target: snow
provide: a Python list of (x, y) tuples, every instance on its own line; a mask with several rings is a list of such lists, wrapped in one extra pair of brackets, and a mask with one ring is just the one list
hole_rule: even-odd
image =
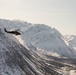
[(76, 75), (76, 70), (71, 70), (70, 73), (70, 75)]
[(70, 43), (72, 47), (76, 50), (76, 35), (65, 35), (64, 38)]
[[(0, 27), (0, 75), (10, 75), (11, 74), (11, 75), (21, 75), (16, 68), (16, 71), (14, 73), (11, 71), (11, 68), (8, 67), (5, 62), (5, 59), (7, 55), (5, 55), (5, 52), (9, 52), (9, 50), (8, 49), (7, 46), (11, 47), (11, 45), (14, 46), (11, 42), (13, 42), (12, 39), (11, 40), (8, 38), (9, 36), (8, 36), (4, 33), (4, 31), (3, 31), (3, 27)], [(10, 46), (9, 46), (9, 42), (10, 42)], [(10, 41), (8, 42), (8, 41)], [(11, 37), (10, 38), (11, 38)], [(14, 39), (15, 40), (15, 39)], [(15, 69), (14, 69), (15, 70)]]
[[(19, 63), (21, 59), (18, 57), (16, 56), (19, 56), (19, 54), (23, 56), (21, 57), (25, 60), (23, 61), (26, 61), (29, 65), (30, 66), (24, 65), (21, 66), (26, 66), (28, 67), (24, 69), (29, 69), (30, 71), (28, 72), (31, 72), (30, 67), (35, 71), (33, 72), (40, 74), (38, 75), (43, 75), (40, 71), (39, 69), (38, 71), (38, 69), (34, 63), (30, 60), (28, 60), (30, 59), (25, 56), (27, 55), (24, 55), (21, 51), (22, 48), (23, 49), (27, 49), (25, 48), (21, 45), (19, 44), (21, 43), (18, 42), (16, 38), (12, 37), (15, 35), (12, 35), (8, 34), (8, 35), (4, 32), (3, 27), (0, 27), (0, 75), (23, 75), (23, 72), (24, 74), (25, 75), (26, 75), (26, 71), (25, 74), (21, 69), (20, 71), (20, 68), (18, 64), (15, 64), (18, 62), (17, 59), (18, 61), (19, 59)], [(16, 55), (16, 51), (17, 49), (17, 53)], [(20, 46), (21, 46), (21, 48), (20, 50)], [(33, 75), (34, 75), (34, 74), (32, 71)], [(13, 56), (15, 55), (16, 57)], [(21, 62), (22, 64), (22, 61)]]
[[(50, 65), (54, 66), (56, 66), (47, 62), (46, 61), (46, 60), (49, 61), (50, 59), (50, 62), (53, 61), (56, 63), (60, 63), (61, 64), (70, 66), (74, 67), (76, 67), (70, 64), (65, 63), (58, 61), (54, 61), (56, 60), (48, 58), (44, 55), (46, 54), (50, 56), (50, 55), (55, 57), (58, 58), (63, 58), (61, 57), (70, 58), (76, 58), (76, 51), (74, 50), (76, 47), (76, 42), (75, 42), (76, 40), (74, 36), (70, 37), (70, 39), (68, 38), (65, 39), (61, 34), (59, 31), (54, 28), (49, 27), (43, 24), (34, 24), (33, 26), (33, 24), (22, 21), (17, 20), (17, 21), (4, 20), (0, 19), (0, 75), (27, 75), (26, 72), (25, 72), (18, 66), (14, 66), (14, 62), (12, 66), (13, 66), (12, 68), (8, 66), (9, 63), (9, 66), (11, 62), (7, 63), (6, 60), (10, 61), (10, 56), (12, 57), (17, 54), (14, 53), (16, 53), (15, 49), (17, 49), (17, 51), (22, 57), (24, 61), (21, 61), (21, 58), (17, 58), (16, 60), (19, 60), (19, 63), (21, 63), (25, 61), (27, 63), (25, 66), (23, 63), (23, 65), (27, 71), (27, 68), (31, 74), (35, 75), (30, 69), (27, 65), (28, 64), (36, 73), (40, 75), (44, 75), (42, 70), (43, 68), (41, 69), (40, 65), (45, 65), (45, 66), (42, 67), (45, 67), (46, 65), (47, 64), (49, 67)], [(70, 69), (72, 70), (67, 71), (67, 67), (61, 67), (61, 68), (58, 72), (59, 74), (59, 72), (64, 75), (76, 75), (76, 70)], [(17, 36), (16, 35), (8, 34), (4, 32), (4, 28), (6, 28), (8, 30), (14, 30), (21, 29), (18, 31), (22, 34)], [(31, 60), (26, 56), (28, 56), (27, 51), (30, 51), (31, 57), (29, 58), (33, 57), (33, 59), (37, 59), (33, 62), (32, 58)], [(24, 51), (23, 53), (22, 50), (23, 48), (25, 52), (26, 51), (24, 55)], [(39, 60), (43, 61), (42, 62), (42, 63), (38, 63), (40, 62)], [(40, 58), (36, 56), (36, 55), (40, 56)], [(27, 49), (27, 50), (24, 49), (24, 47)], [(44, 61), (46, 63), (44, 64), (43, 63)], [(14, 60), (11, 61), (15, 62)], [(40, 69), (38, 67), (39, 65)], [(12, 58), (14, 59), (16, 58)], [(41, 60), (42, 59), (44, 60)]]
[[(40, 50), (44, 53), (45, 52), (46, 53), (50, 53), (50, 51), (52, 55), (55, 54), (56, 54), (57, 57), (57, 55), (62, 56), (63, 55), (69, 57), (75, 57), (75, 55), (76, 51), (75, 53), (72, 49), (71, 51), (72, 47), (71, 49), (69, 45), (68, 47), (69, 43), (66, 41), (65, 40), (63, 37), (56, 29), (48, 27), (49, 26), (43, 25), (38, 25), (40, 24), (36, 25), (38, 24), (34, 25), (24, 32), (20, 38), (21, 39), (25, 42), (23, 44), (22, 42), (20, 43), (26, 46), (27, 45), (29, 47), (33, 46), (38, 50), (37, 48), (42, 49)], [(19, 38), (17, 37), (16, 37), (17, 39)]]
[(15, 38), (24, 46), (29, 49), (32, 45), (33, 46), (37, 49), (37, 48), (41, 49), (43, 53), (47, 53), (53, 55), (54, 54), (56, 56), (64, 56), (72, 58), (76, 58), (76, 51), (74, 50), (73, 49), (69, 42), (66, 40), (65, 39), (61, 34), (59, 31), (54, 28), (52, 28), (43, 24), (34, 24), (33, 26), (33, 24), (22, 21), (16, 20), (18, 21), (3, 20), (1, 19), (0, 21), (1, 25), (5, 27), (9, 30), (13, 30), (11, 29), (15, 30), (16, 29), (21, 29), (18, 31), (22, 34), (20, 36), (16, 36), (14, 35)]
[(48, 55), (52, 55), (52, 56), (60, 58), (61, 56), (58, 54), (54, 52), (47, 52)]

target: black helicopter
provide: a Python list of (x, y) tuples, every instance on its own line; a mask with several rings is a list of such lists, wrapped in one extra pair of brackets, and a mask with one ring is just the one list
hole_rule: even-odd
[(5, 27), (4, 29), (6, 33), (8, 33), (17, 35), (21, 35), (21, 33), (17, 31), (20, 29), (17, 30), (7, 31)]

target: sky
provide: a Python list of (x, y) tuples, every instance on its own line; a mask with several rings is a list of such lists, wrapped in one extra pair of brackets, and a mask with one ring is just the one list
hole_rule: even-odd
[(60, 31), (63, 35), (69, 34), (70, 35), (76, 35), (76, 0), (0, 0), (0, 18), (3, 19), (7, 19), (12, 20), (14, 19), (23, 20), (34, 24), (35, 23), (41, 24), (45, 24), (53, 28), (55, 28)]

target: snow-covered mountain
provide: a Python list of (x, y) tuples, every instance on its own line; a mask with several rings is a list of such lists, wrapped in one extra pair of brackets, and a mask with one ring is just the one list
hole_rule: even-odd
[[(0, 75), (71, 75), (76, 74), (75, 71), (76, 67), (76, 63), (75, 59), (70, 59), (72, 58), (76, 58), (73, 56), (75, 56), (73, 52), (74, 52), (74, 50), (68, 46), (68, 42), (64, 40), (64, 38), (56, 29), (48, 27), (49, 26), (41, 25), (33, 25), (30, 23), (25, 22), (17, 21), (4, 20), (0, 19)], [(11, 30), (20, 29), (19, 32), (22, 34), (17, 36), (16, 35), (10, 34), (5, 32), (4, 29), (5, 27), (7, 30)], [(56, 54), (63, 56), (70, 57), (68, 58), (62, 58), (56, 57), (53, 55), (58, 55)], [(47, 53), (43, 54), (42, 54), (41, 50), (43, 50), (43, 52), (49, 52), (53, 54), (52, 56), (50, 55), (45, 54)], [(38, 53), (37, 50), (40, 50)], [(59, 52), (58, 50), (59, 48)], [(57, 50), (54, 50), (55, 49)]]
[(31, 23), (23, 22), (22, 20), (22, 22), (18, 20), (18, 21), (3, 20), (1, 19), (0, 21), (1, 25), (7, 28), (7, 30), (20, 29), (21, 35), (22, 36), (15, 36), (19, 41), (19, 42), (25, 46), (29, 47), (30, 48), (35, 48), (39, 51), (43, 53), (47, 53), (53, 55), (53, 56), (57, 56), (60, 57), (58, 56), (63, 57), (61, 56), (72, 58), (76, 58), (76, 51), (70, 46), (69, 45), (69, 44), (64, 38), (59, 31), (58, 31), (54, 28), (52, 28), (43, 24), (36, 24), (32, 25)]
[(33, 26), (32, 27), (25, 31), (24, 32), (22, 36), (21, 35), (22, 40), (26, 41), (24, 43), (25, 45), (25, 43), (30, 47), (34, 47), (38, 49), (36, 50), (42, 50), (42, 52), (47, 53), (45, 52), (56, 55), (57, 56), (62, 56), (71, 57), (76, 57), (75, 54), (76, 56), (76, 53), (71, 46), (71, 48), (67, 45), (70, 44), (66, 41), (65, 40), (63, 36), (54, 28), (51, 28), (47, 26), (43, 25), (35, 25)]
[(66, 40), (70, 43), (75, 50), (76, 50), (76, 35), (66, 35), (64, 36)]
[[(14, 36), (7, 35), (4, 31), (2, 27), (0, 27), (0, 75), (35, 75), (33, 74), (37, 75), (35, 74), (40, 75), (44, 75), (38, 71), (37, 68), (38, 67), (34, 67), (36, 66), (31, 62), (29, 58), (33, 59), (31, 58), (32, 56), (30, 58), (30, 53), (27, 53), (30, 51), (26, 51), (28, 50), (20, 44), (15, 38), (12, 37)], [(28, 72), (29, 70), (29, 74)]]
[[(17, 41), (17, 39), (16, 39), (11, 35), (10, 35), (5, 32), (4, 33), (4, 28), (0, 26), (0, 75), (49, 75), (53, 74), (54, 75), (63, 75), (59, 73), (52, 68), (47, 65), (46, 63), (48, 60), (47, 61), (43, 58), (38, 55), (32, 51), (27, 50), (26, 48)], [(47, 70), (48, 68), (48, 72)]]

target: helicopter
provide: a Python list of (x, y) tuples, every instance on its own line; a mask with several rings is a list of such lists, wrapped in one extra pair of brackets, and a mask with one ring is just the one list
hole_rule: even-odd
[(21, 35), (21, 33), (17, 31), (20, 29), (9, 31), (7, 31), (5, 27), (4, 29), (6, 33), (8, 33), (16, 35)]

